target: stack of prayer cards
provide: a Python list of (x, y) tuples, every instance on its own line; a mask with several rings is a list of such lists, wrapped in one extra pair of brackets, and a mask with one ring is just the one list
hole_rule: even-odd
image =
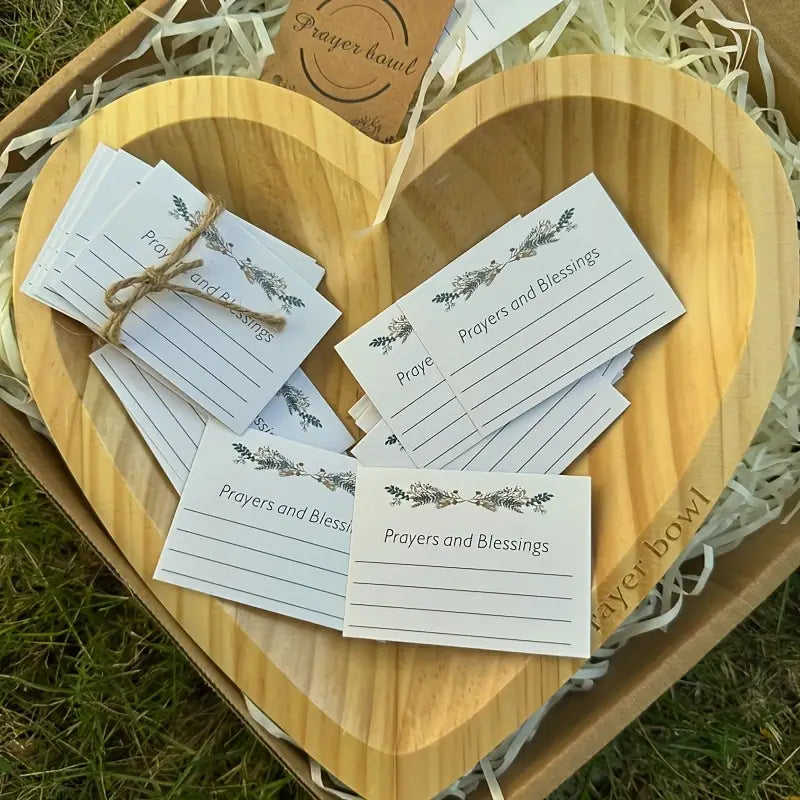
[[(118, 346), (103, 344), (90, 356), (181, 497), (154, 578), (340, 631), (349, 637), (575, 657), (590, 655), (591, 535), (590, 478), (561, 475), (624, 411), (629, 403), (616, 388), (638, 342), (681, 315), (685, 309), (594, 175), (588, 176), (531, 213), (509, 221), (337, 345), (338, 352), (366, 393), (349, 412), (365, 435), (358, 444), (299, 366), (340, 314), (316, 289), (325, 271), (309, 256), (225, 210), (201, 234), (185, 259), (203, 262), (174, 280), (214, 298), (238, 304), (237, 310), (173, 288), (148, 293), (133, 304), (121, 327)], [(111, 316), (105, 297), (110, 286), (161, 264), (200, 222), (208, 205), (206, 196), (163, 161), (153, 168), (124, 152), (100, 146), (85, 169), (22, 288), (27, 294), (101, 333)], [(281, 314), (286, 325), (279, 331), (257, 317), (265, 313)]]

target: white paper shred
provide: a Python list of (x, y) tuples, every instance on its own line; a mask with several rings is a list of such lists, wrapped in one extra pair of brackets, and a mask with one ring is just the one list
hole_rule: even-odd
[[(453, 85), (433, 80), (423, 103), (414, 107), (429, 113), (451, 95), (499, 71), (524, 62), (573, 53), (612, 53), (647, 58), (693, 75), (717, 87), (744, 109), (769, 139), (784, 168), (796, 202), (800, 205), (800, 147), (776, 106), (775, 85), (762, 34), (750, 24), (725, 19), (713, 2), (701, 0), (677, 17), (670, 11), (668, 0), (567, 0), (465, 71)], [(139, 45), (120, 63), (131, 62), (151, 50), (157, 63), (132, 70), (110, 81), (100, 77), (70, 98), (68, 108), (46, 128), (17, 136), (0, 156), (0, 398), (27, 414), (41, 431), (41, 419), (31, 399), (15, 340), (11, 303), (11, 266), (22, 207), (32, 182), (54, 146), (91, 113), (135, 88), (175, 76), (207, 74), (258, 77), (287, 3), (270, 0), (223, 0), (218, 11), (194, 22), (174, 21), (187, 0), (177, 0), (161, 18), (151, 15), (155, 24)], [(780, 381), (756, 435), (724, 493), (683, 554), (641, 604), (584, 666), (513, 734), (480, 760), (473, 769), (437, 796), (463, 798), (487, 780), (493, 800), (503, 798), (497, 779), (513, 762), (523, 745), (534, 737), (544, 716), (567, 691), (587, 691), (609, 670), (610, 658), (634, 636), (658, 629), (665, 630), (682, 610), (684, 597), (701, 593), (714, 567), (716, 558), (783, 514), (786, 502), (800, 487), (800, 339), (797, 329)], [(748, 93), (749, 76), (743, 67), (746, 50), (754, 48), (766, 91), (766, 107), (760, 107)], [(311, 779), (334, 796), (348, 800), (357, 797), (309, 758)], [(292, 740), (248, 700), (251, 715), (273, 735)], [(16, 151), (29, 163), (20, 174), (8, 174), (9, 154)], [(414, 133), (414, 124), (409, 125), (409, 145)]]

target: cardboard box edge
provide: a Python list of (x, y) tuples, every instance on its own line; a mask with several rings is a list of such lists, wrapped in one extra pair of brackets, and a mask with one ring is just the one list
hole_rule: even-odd
[[(566, 697), (559, 706), (559, 714), (547, 717), (536, 740), (528, 744), (500, 782), (509, 800), (529, 800), (546, 795), (572, 774), (704, 656), (727, 633), (744, 618), (800, 563), (800, 521), (780, 529), (773, 523), (724, 559), (726, 564), (736, 560), (760, 567), (735, 588), (726, 587), (726, 575), (715, 572), (704, 594), (687, 600), (687, 608), (654, 648), (655, 633), (634, 641), (625, 648), (626, 654), (590, 694)], [(73, 482), (53, 447), (27, 425), (22, 415), (0, 403), (0, 435), (19, 462), (112, 571), (184, 652), (206, 683), (234, 710), (309, 793), (320, 800), (329, 796), (309, 779), (307, 760), (296, 748), (269, 735), (249, 717), (240, 691), (193, 642), (166, 611), (95, 520), (74, 482), (51, 490), (45, 471), (54, 470), (55, 483)], [(92, 80), (119, 59), (119, 51), (134, 42), (153, 22), (139, 11), (134, 11), (79, 55), (0, 122), (0, 140), (4, 147), (13, 136), (48, 123), (66, 109), (66, 100), (73, 89)], [(779, 102), (791, 124), (800, 125), (800, 103), (791, 104), (800, 88), (800, 77), (784, 54), (769, 44), (773, 51)], [(763, 24), (769, 12), (760, 7), (753, 12), (754, 23), (768, 31), (785, 26), (786, 19), (775, 14), (775, 25)], [(716, 0), (723, 12), (742, 18), (740, 1)], [(141, 7), (157, 13), (170, 5), (173, 0), (146, 0)], [(654, 670), (649, 667), (655, 649), (672, 651)], [(31, 449), (47, 449), (49, 465), (32, 466), (37, 460)], [(780, 546), (764, 548), (764, 541), (779, 534)], [(199, 14), (203, 9), (201, 2), (190, 4), (190, 13)], [(679, 10), (688, 6), (691, 0), (673, 0)], [(781, 93), (786, 86), (795, 90), (791, 100)], [(793, 37), (788, 33), (779, 40), (791, 47)], [(629, 679), (638, 672), (638, 683), (632, 692)], [(488, 796), (485, 787), (474, 796), (479, 800)], [(578, 736), (569, 726), (578, 727)], [(800, 34), (800, 18), (795, 23)]]

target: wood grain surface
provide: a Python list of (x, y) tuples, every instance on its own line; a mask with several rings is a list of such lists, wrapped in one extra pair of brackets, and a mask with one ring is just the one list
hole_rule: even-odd
[(96, 341), (84, 328), (21, 295), (18, 288), (98, 141), (124, 149), (154, 164), (163, 158), (203, 190), (220, 194), (228, 208), (314, 256), (328, 270), (321, 290), (344, 314), (303, 366), (342, 419), (360, 392), (332, 345), (515, 214), (527, 212), (594, 170), (687, 307), (687, 315), (641, 344), (619, 387), (632, 406), (570, 471), (593, 478), (594, 644), (600, 644), (659, 579), (713, 506), (753, 436), (779, 376), (793, 327), (799, 289), (794, 207), (780, 165), (758, 128), (718, 91), (665, 67), (619, 56), (571, 56), (519, 67), (461, 93), (423, 125), (386, 225), (366, 233), (399, 146), (375, 143), (308, 99), (264, 83), (237, 78), (205, 77), (170, 80), (136, 92), (95, 114), (62, 144), (39, 176), (26, 207), (15, 262), (15, 308), (21, 351), (33, 392), (62, 456), (112, 538), (180, 624), (253, 701), (317, 760), (366, 798), (425, 800), (457, 778), (536, 710), (580, 665), (565, 659), (349, 640), (332, 631), (149, 580), (178, 499), (112, 392), (87, 359)]

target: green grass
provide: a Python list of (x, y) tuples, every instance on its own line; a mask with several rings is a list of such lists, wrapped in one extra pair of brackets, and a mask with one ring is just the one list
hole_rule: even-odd
[(233, 713), (209, 690), (180, 652), (99, 560), (9, 456), (0, 457), (0, 626), (0, 797), (21, 800), (37, 798), (264, 798), (292, 796), (287, 777)]
[[(193, 668), (6, 453), (0, 451), (0, 800), (40, 800), (172, 798), (176, 800), (293, 797), (303, 796), (259, 743), (195, 673)], [(783, 800), (800, 795), (800, 580), (796, 575), (684, 678), (555, 794), (559, 800), (689, 800), (700, 797), (724, 800)], [(123, 0), (0, 0), (0, 110), (8, 111), (128, 9)]]
[(0, 0), (0, 117), (20, 103), (45, 80), (138, 4), (136, 0), (29, 0)]

